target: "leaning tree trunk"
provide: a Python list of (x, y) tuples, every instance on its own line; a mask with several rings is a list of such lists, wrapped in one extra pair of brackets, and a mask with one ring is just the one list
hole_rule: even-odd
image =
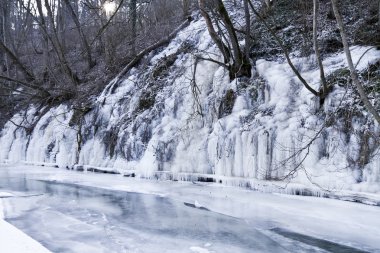
[(361, 99), (365, 106), (368, 111), (372, 114), (376, 121), (380, 124), (380, 115), (375, 109), (369, 100), (359, 79), (358, 76), (357, 72), (354, 66), (349, 47), (347, 38), (346, 33), (344, 29), (343, 21), (338, 9), (338, 7), (337, 0), (331, 0), (334, 14), (338, 25), (346, 57), (352, 80), (358, 91)]

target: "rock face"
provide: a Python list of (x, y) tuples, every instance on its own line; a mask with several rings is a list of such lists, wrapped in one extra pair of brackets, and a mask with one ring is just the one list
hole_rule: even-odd
[[(211, 61), (200, 61), (194, 70), (195, 53), (221, 61), (217, 48), (212, 43), (202, 20), (195, 20), (184, 30), (163, 50), (147, 57), (122, 80), (113, 80), (93, 103), (80, 108), (63, 105), (51, 109), (40, 118), (35, 107), (16, 115), (5, 125), (0, 138), (0, 160), (56, 163), (61, 167), (85, 166), (106, 167), (138, 176), (153, 177), (164, 174), (170, 179), (181, 179), (206, 178), (208, 182), (234, 182), (233, 184), (244, 185), (250, 180), (289, 181), (306, 185), (318, 185), (326, 189), (349, 189), (380, 192), (380, 159), (375, 154), (378, 149), (367, 131), (376, 132), (378, 127), (365, 115), (347, 109), (355, 96), (344, 87), (337, 85), (324, 103), (323, 107), (319, 109), (319, 101), (302, 86), (286, 63), (275, 61), (257, 60), (252, 78), (229, 81), (228, 71)], [(293, 58), (305, 78), (313, 87), (318, 87), (319, 73), (312, 58)], [(327, 73), (337, 73), (345, 64), (344, 54), (340, 53), (324, 59)], [(380, 52), (372, 48), (360, 61), (357, 69), (362, 70), (380, 58)], [(367, 47), (354, 47), (353, 51), (354, 61), (358, 60)], [(22, 126), (39, 118), (30, 135)]]

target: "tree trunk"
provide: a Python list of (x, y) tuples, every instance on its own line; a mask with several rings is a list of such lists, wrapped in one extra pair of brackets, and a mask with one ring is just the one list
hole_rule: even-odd
[(49, 70), (49, 38), (47, 32), (47, 28), (45, 19), (43, 15), (42, 5), (40, 1), (41, 0), (36, 0), (37, 9), (39, 16), (39, 30), (42, 36), (42, 43), (43, 61), (42, 59), (43, 65), (43, 74), (44, 79), (47, 78)]
[(57, 29), (58, 37), (61, 42), (62, 48), (65, 52), (66, 50), (66, 36), (65, 32), (66, 28), (66, 9), (64, 5), (61, 0), (58, 0), (57, 3), (57, 13), (56, 17)]
[(350, 51), (346, 34), (344, 28), (343, 21), (338, 9), (338, 5), (337, 0), (331, 0), (332, 5), (334, 14), (336, 18), (337, 23), (340, 33), (341, 36), (344, 49), (352, 80), (358, 91), (362, 101), (364, 104), (367, 110), (372, 114), (376, 121), (380, 124), (380, 117), (379, 113), (378, 113), (370, 102), (358, 77), (358, 75), (353, 63)]
[[(0, 19), (0, 42), (1, 40), (4, 44), (4, 29), (5, 27), (3, 21), (4, 23), (4, 7), (5, 9), (4, 5), (3, 7), (4, 3), (0, 3), (0, 8), (1, 8), (0, 12), (2, 15), (2, 17)], [(0, 67), (0, 71), (6, 72), (5, 71), (7, 70), (6, 61), (6, 56), (4, 52), (0, 50), (0, 62), (1, 66)]]
[[(5, 72), (6, 70), (6, 66), (5, 61), (6, 63), (5, 54), (4, 52), (0, 50), (0, 71)], [(0, 41), (4, 42), (4, 33), (3, 18), (0, 18)], [(1, 8), (0, 12), (3, 13), (3, 7), (1, 3), (0, 8)]]
[(316, 58), (320, 72), (320, 77), (323, 89), (320, 97), (323, 102), (324, 99), (328, 93), (328, 89), (324, 71), (324, 69), (319, 49), (318, 42), (318, 34), (317, 36), (318, 29), (317, 25), (319, 13), (319, 0), (313, 0), (313, 6), (314, 4), (313, 11), (313, 45), (316, 57)]
[(378, 25), (380, 29), (380, 0), (378, 2)]
[(238, 40), (233, 24), (225, 7), (222, 0), (216, 0), (218, 5), (217, 4), (217, 9), (228, 33), (232, 48), (232, 53), (234, 58), (234, 62), (232, 66), (231, 65), (230, 75), (232, 79), (239, 77), (245, 76), (247, 77), (251, 77), (251, 66), (248, 59), (242, 52), (239, 45)]
[(206, 10), (206, 7), (205, 0), (200, 0), (198, 1), (201, 14), (205, 20), (209, 34), (221, 52), (224, 58), (224, 63), (228, 63), (230, 60), (231, 56), (228, 48), (223, 42), (220, 38), (215, 30), (210, 17)]
[[(223, 34), (219, 35), (215, 30), (210, 16), (209, 15), (206, 10), (206, 0), (200, 0), (198, 1), (201, 12), (201, 15), (204, 17), (209, 33), (211, 37), (218, 47), (222, 53), (224, 58), (224, 62), (229, 64), (229, 70), (230, 78), (233, 79), (240, 77), (251, 77), (251, 65), (248, 58), (242, 51), (239, 45), (235, 29), (228, 13), (224, 5), (222, 0), (216, 0), (213, 2), (213, 6), (217, 12), (220, 17), (227, 32), (227, 36)], [(223, 38), (231, 44), (225, 45), (221, 37), (221, 36), (225, 36)]]
[[(2, 4), (2, 28), (1, 26), (2, 34), (2, 42), (5, 47), (7, 44), (7, 30), (9, 27), (8, 23), (9, 13), (8, 3), (5, 0)], [(4, 62), (3, 69), (8, 72), (7, 73), (9, 76), (10, 66), (6, 52), (4, 52), (3, 56)]]
[(87, 58), (88, 68), (90, 69), (95, 66), (95, 63), (92, 58), (91, 49), (83, 31), (80, 24), (79, 20), (75, 11), (71, 5), (69, 0), (64, 0), (68, 11), (70, 14), (75, 24), (79, 34), (80, 38), (82, 42), (83, 48), (85, 50)]
[(245, 40), (245, 56), (248, 60), (249, 56), (250, 50), (252, 44), (251, 39), (251, 24), (250, 13), (248, 4), (248, 0), (243, 0), (244, 4), (245, 18), (246, 23)]
[[(49, 4), (49, 0), (45, 0), (45, 6), (52, 31), (52, 34), (51, 41), (57, 54), (58, 58), (63, 70), (67, 75), (74, 85), (78, 85), (79, 84), (79, 80), (77, 76), (71, 69), (66, 58), (61, 44), (59, 40), (53, 16), (52, 10)], [(36, 0), (37, 5), (39, 5), (39, 10), (41, 10), (40, 15), (42, 14), (43, 15), (42, 9), (41, 0)], [(45, 31), (47, 34), (48, 30), (45, 26)]]
[(131, 20), (131, 24), (132, 42), (132, 49), (131, 49), (133, 57), (135, 54), (136, 56), (136, 40), (137, 32), (136, 34), (137, 16), (137, 0), (130, 0), (129, 8)]
[(185, 20), (190, 14), (190, 0), (184, 0), (182, 1), (183, 9), (183, 16)]

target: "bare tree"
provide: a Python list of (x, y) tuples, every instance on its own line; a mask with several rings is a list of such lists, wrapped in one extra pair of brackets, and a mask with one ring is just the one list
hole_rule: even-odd
[[(72, 70), (67, 60), (61, 43), (59, 39), (54, 18), (52, 9), (48, 0), (44, 0), (44, 6), (46, 10), (49, 23), (50, 26), (48, 27), (45, 20), (42, 24), (46, 25), (42, 28), (44, 32), (51, 42), (56, 53), (63, 71), (69, 78), (74, 85), (78, 85), (79, 81), (78, 77), (77, 76)], [(36, 2), (40, 17), (43, 19), (44, 15), (43, 9), (42, 5), (41, 0), (36, 0)], [(50, 36), (49, 32), (49, 28), (50, 27), (52, 32)]]
[[(318, 91), (312, 88), (307, 81), (303, 78), (301, 74), (298, 70), (294, 65), (290, 57), (290, 55), (287, 48), (286, 47), (283, 42), (273, 29), (267, 22), (260, 14), (253, 5), (251, 0), (247, 0), (253, 12), (264, 25), (280, 47), (283, 52), (288, 63), (290, 67), (297, 77), (307, 90), (308, 90), (314, 95), (318, 97), (322, 96), (321, 92)], [(323, 95), (324, 98), (327, 95)]]
[(68, 10), (75, 24), (79, 34), (81, 40), (83, 45), (83, 49), (84, 49), (86, 53), (88, 66), (90, 69), (95, 66), (96, 63), (95, 62), (92, 57), (91, 49), (88, 42), (76, 13), (71, 5), (69, 0), (64, 0)]
[[(234, 79), (238, 77), (251, 77), (251, 65), (246, 55), (241, 50), (235, 30), (234, 26), (228, 13), (224, 5), (222, 0), (215, 0), (211, 1), (206, 4), (206, 0), (200, 0), (198, 1), (202, 16), (203, 16), (206, 22), (209, 33), (211, 37), (214, 41), (222, 53), (224, 57), (224, 61), (228, 67), (231, 79)], [(223, 37), (218, 35), (218, 34), (215, 30), (213, 22), (209, 13), (213, 13), (214, 17), (215, 23), (222, 22), (226, 32), (227, 36), (224, 43)], [(224, 31), (220, 32), (224, 35)]]
[(362, 84), (358, 77), (357, 71), (356, 70), (354, 66), (348, 42), (346, 33), (344, 29), (344, 26), (341, 14), (340, 13), (338, 7), (338, 1), (336, 0), (331, 0), (333, 10), (341, 36), (345, 54), (350, 72), (352, 80), (357, 89), (361, 99), (365, 106), (368, 111), (372, 114), (376, 121), (380, 124), (380, 116), (378, 112), (377, 112), (369, 100), (365, 92)]
[[(0, 5), (0, 94), (1, 98), (0, 109), (0, 116), (4, 115), (4, 97), (15, 102), (9, 105), (20, 110), (31, 103), (37, 106), (53, 106), (64, 101), (72, 100), (73, 103), (80, 103), (89, 99), (100, 92), (109, 81), (119, 73), (123, 73), (136, 64), (148, 53), (166, 44), (175, 36), (178, 31), (188, 25), (190, 20), (184, 22), (184, 8), (188, 10), (188, 19), (191, 9), (191, 0), (157, 0), (153, 1), (125, 0), (15, 0), (9, 1), (1, 0)], [(109, 5), (106, 12), (106, 4), (111, 2), (115, 5)]]
[(219, 36), (215, 29), (210, 16), (206, 10), (206, 4), (204, 0), (199, 0), (199, 5), (201, 13), (206, 22), (207, 28), (210, 35), (213, 40), (221, 52), (224, 58), (224, 63), (228, 63), (231, 57), (231, 55), (230, 51)]

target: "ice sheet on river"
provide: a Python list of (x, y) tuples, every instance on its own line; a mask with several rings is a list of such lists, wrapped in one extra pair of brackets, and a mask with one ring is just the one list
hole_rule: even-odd
[[(73, 248), (82, 252), (139, 252), (157, 252), (157, 247), (162, 252), (240, 252), (251, 252), (252, 247), (258, 250), (254, 252), (285, 252), (284, 247), (291, 252), (325, 252), (314, 246), (303, 243), (294, 239), (294, 234), (300, 240), (305, 240), (305, 234), (312, 242), (330, 246), (329, 242), (369, 252), (380, 252), (380, 243), (377, 238), (380, 233), (380, 208), (353, 203), (319, 198), (265, 194), (233, 188), (214, 185), (202, 185), (190, 183), (157, 182), (132, 178), (125, 178), (114, 175), (93, 175), (50, 168), (32, 167), (19, 167), (8, 170), (13, 178), (5, 182), (1, 176), (1, 185), (7, 185), (15, 190), (35, 193), (44, 192), (43, 196), (22, 199), (8, 198), (5, 208), (8, 220), (40, 241), (46, 242), (46, 246), (53, 251), (70, 252)], [(49, 181), (19, 180), (26, 173), (29, 179), (47, 179)], [(49, 238), (54, 238), (53, 242), (49, 242)]]

